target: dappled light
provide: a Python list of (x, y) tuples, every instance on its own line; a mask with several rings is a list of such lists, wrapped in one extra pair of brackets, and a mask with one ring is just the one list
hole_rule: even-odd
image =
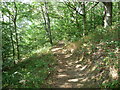
[(120, 2), (94, 2), (86, 0), (86, 2), (82, 2), (78, 0), (63, 0), (60, 3), (59, 0), (52, 2), (46, 0), (42, 0), (45, 2), (39, 2), (39, 0), (11, 0), (7, 0), (3, 0), (0, 3), (0, 16), (1, 14), (0, 21), (1, 25), (0, 36), (1, 36), (0, 41), (0, 59), (2, 60), (0, 64), (2, 71), (2, 88), (10, 90), (13, 89), (26, 89), (52, 88), (99, 88), (103, 89), (110, 88), (120, 88), (120, 82), (119, 78), (120, 74), (120, 67), (119, 63), (120, 51), (120, 40), (119, 36), (120, 24), (120, 18), (119, 14), (120, 6)]
[(77, 68), (82, 67), (82, 65), (80, 64), (75, 66)]
[(78, 82), (80, 80), (78, 79), (69, 79), (68, 82)]
[(67, 58), (71, 57), (72, 54), (69, 54), (65, 55), (65, 58)]
[(84, 70), (87, 66), (86, 64), (85, 66), (84, 66), (79, 70)]
[(73, 86), (69, 83), (64, 83), (64, 85), (60, 85), (60, 88), (71, 88)]
[(61, 48), (57, 48), (50, 50), (54, 52), (55, 51), (57, 51), (63, 49)]
[(64, 74), (62, 75), (58, 75), (58, 79), (59, 78), (67, 77), (69, 75)]
[(114, 65), (113, 67), (110, 67), (110, 77), (111, 75), (112, 79), (116, 79), (117, 81), (118, 77), (118, 71), (119, 70), (115, 69)]
[[(116, 78), (118, 74), (115, 68), (110, 68), (111, 71), (109, 72), (109, 68), (101, 67), (99, 66), (103, 64), (103, 62), (99, 60), (94, 61), (96, 60), (95, 59), (101, 56), (101, 52), (103, 54), (105, 54), (103, 48), (99, 46), (95, 46), (99, 49), (97, 51), (92, 54), (92, 57), (88, 55), (87, 58), (85, 53), (79, 54), (81, 51), (76, 53), (77, 49), (73, 52), (69, 52), (65, 51), (67, 52), (63, 54), (62, 52), (67, 48), (68, 51), (69, 51), (69, 46), (62, 48), (61, 51), (55, 50), (57, 51), (53, 51), (52, 49), (53, 54), (59, 54), (55, 57), (59, 59), (58, 64), (56, 67), (57, 73), (53, 75), (54, 79), (53, 80), (54, 84), (50, 84), (52, 85), (52, 87), (66, 88), (79, 87), (84, 88), (88, 87), (88, 88), (92, 87), (94, 88), (98, 88), (100, 84), (103, 84), (108, 82), (112, 80), (111, 79), (109, 75), (115, 80), (115, 76)], [(86, 47), (88, 53), (91, 54), (88, 52), (92, 50), (91, 49), (89, 45), (85, 44), (84, 43), (83, 48)], [(89, 48), (89, 49), (87, 48), (88, 46)], [(108, 69), (107, 70), (107, 71), (104, 70)], [(116, 81), (118, 79), (117, 77)], [(70, 48), (72, 48), (71, 46)], [(62, 54), (60, 54), (61, 52)]]

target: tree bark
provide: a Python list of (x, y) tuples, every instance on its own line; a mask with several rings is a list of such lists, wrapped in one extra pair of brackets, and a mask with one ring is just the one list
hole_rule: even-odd
[(95, 8), (93, 8), (93, 27), (95, 31), (95, 14), (94, 11), (95, 13)]
[(17, 25), (16, 21), (17, 19), (17, 8), (15, 0), (14, 2), (15, 14), (14, 19), (13, 17), (14, 28), (16, 36), (16, 42), (17, 54), (17, 59), (21, 59), (20, 58), (19, 45), (18, 38)]
[(112, 2), (103, 2), (105, 8), (104, 21), (104, 26), (106, 29), (107, 26), (111, 26), (112, 24)]
[[(3, 49), (2, 44), (2, 32), (4, 27), (2, 23), (1, 29), (2, 28), (0, 31), (0, 52), (1, 56), (0, 54), (0, 59), (3, 59), (1, 60), (0, 61), (4, 61), (4, 57), (2, 56), (4, 56), (2, 50)], [(2, 13), (2, 22), (4, 22), (4, 18)]]
[(118, 2), (118, 11), (119, 9), (118, 14), (118, 22), (120, 22), (120, 14), (119, 16), (120, 12), (120, 2)]
[[(76, 20), (76, 25), (77, 29), (81, 30), (80, 29), (80, 25), (78, 19), (79, 15), (78, 17), (77, 12), (76, 10), (75, 22)], [(74, 16), (74, 15), (73, 14), (73, 16)]]
[[(10, 33), (10, 36), (11, 40), (12, 48), (13, 60), (15, 59), (15, 50), (13, 37), (13, 33), (9, 24)], [(9, 23), (11, 22), (10, 19), (10, 15), (9, 18)]]
[[(50, 44), (53, 45), (52, 36), (50, 26), (50, 20), (47, 7), (46, 4), (46, 2), (44, 3), (45, 11), (44, 13), (43, 8), (41, 5), (41, 9), (44, 21), (45, 25), (44, 23), (44, 27), (46, 31), (47, 35), (49, 39)], [(46, 18), (47, 18), (47, 19), (46, 20)]]
[(4, 41), (2, 39), (3, 39), (2, 34), (4, 33), (2, 33), (4, 29), (4, 15), (2, 13), (2, 23), (3, 21), (2, 26), (1, 38), (1, 44), (0, 42), (1, 46), (1, 49), (0, 49), (2, 53), (2, 60), (4, 63), (6, 56), (6, 54), (1, 50), (4, 50), (4, 47), (2, 45)]
[(86, 17), (85, 6), (85, 2), (83, 2), (82, 5), (83, 17), (83, 37), (86, 33)]
[(50, 19), (47, 6), (46, 7), (47, 2), (45, 2), (45, 7), (47, 19), (48, 23), (47, 22), (48, 27), (49, 35), (50, 44), (53, 45), (52, 37), (50, 24)]
[(44, 21), (44, 27), (46, 31), (48, 37), (49, 33), (48, 35), (47, 23), (45, 16), (42, 5), (41, 8), (42, 14)]

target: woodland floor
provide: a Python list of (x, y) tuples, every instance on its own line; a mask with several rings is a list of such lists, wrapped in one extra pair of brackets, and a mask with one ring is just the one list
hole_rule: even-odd
[(55, 47), (50, 50), (52, 51), (54, 55), (57, 60), (57, 65), (55, 67), (56, 71), (51, 76), (51, 78), (49, 78), (48, 83), (51, 86), (49, 87), (56, 88), (97, 88), (103, 83), (108, 82), (110, 81), (109, 72), (109, 68), (105, 67), (99, 67), (100, 63), (98, 59), (98, 61), (94, 61), (89, 58), (91, 57), (87, 57), (82, 53), (72, 53), (68, 51), (68, 50), (63, 47), (58, 47), (60, 46), (56, 47)]
[[(65, 45), (58, 45), (54, 46), (50, 49), (46, 49), (49, 51), (45, 51), (42, 53), (36, 53), (27, 59), (24, 60), (9, 69), (9, 68), (4, 69), (9, 71), (8, 72), (4, 71), (3, 76), (4, 83), (4, 87), (15, 88), (26, 88), (31, 87), (29, 88), (35, 87), (40, 88), (38, 87), (46, 88), (44, 87), (51, 88), (106, 88), (106, 83), (111, 83), (114, 79), (115, 83), (109, 84), (107, 86), (112, 86), (116, 85), (118, 87), (120, 86), (118, 83), (117, 85), (115, 80), (119, 81), (118, 78), (119, 78), (118, 71), (119, 69), (115, 66), (118, 65), (118, 60), (119, 52), (118, 54), (119, 49), (113, 49), (114, 47), (107, 46), (100, 43), (94, 44), (81, 44), (83, 45), (78, 44), (80, 47), (75, 48), (74, 43)], [(116, 53), (114, 54), (109, 59), (109, 52)], [(96, 48), (92, 48), (93, 45)], [(108, 52), (106, 51), (109, 50)]]

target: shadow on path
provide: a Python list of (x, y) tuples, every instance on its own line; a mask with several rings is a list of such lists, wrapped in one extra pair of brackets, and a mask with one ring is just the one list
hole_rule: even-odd
[(108, 76), (109, 71), (106, 70), (106, 72), (101, 68), (98, 69), (98, 67), (95, 62), (94, 62), (90, 59), (88, 58), (90, 57), (85, 57), (83, 53), (82, 52), (77, 54), (78, 53), (74, 53), (68, 52), (68, 50), (64, 48), (64, 49), (61, 47), (54, 47), (56, 48), (52, 48), (51, 50), (56, 58), (57, 60), (56, 71), (52, 77), (52, 81), (53, 82), (49, 83), (52, 88), (98, 88), (102, 83), (110, 81), (109, 80), (109, 74)]

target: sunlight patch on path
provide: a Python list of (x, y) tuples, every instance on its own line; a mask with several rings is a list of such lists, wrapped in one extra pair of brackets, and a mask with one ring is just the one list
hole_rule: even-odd
[(68, 75), (67, 74), (64, 74), (56, 76), (59, 78), (68, 77)]
[(68, 82), (78, 82), (80, 80), (76, 79), (69, 79)]
[(56, 71), (61, 72), (67, 71), (64, 69), (59, 69)]
[(75, 68), (78, 68), (83, 66), (80, 64), (76, 65)]
[(73, 86), (69, 83), (64, 83), (66, 84), (60, 85), (60, 88), (71, 88)]
[(84, 85), (82, 84), (77, 84), (77, 87), (82, 87)]
[(72, 54), (69, 54), (65, 55), (65, 58), (67, 58), (71, 57)]
[(114, 68), (116, 67), (110, 67), (110, 75), (112, 78), (117, 80), (119, 76), (118, 75), (118, 71)]
[(84, 70), (88, 65), (85, 65), (85, 66), (80, 69), (80, 70)]
[(62, 50), (62, 48), (54, 48), (50, 51), (54, 52), (60, 50)]
[[(68, 51), (63, 47), (64, 48), (59, 47), (61, 48), (56, 48), (51, 51), (54, 53), (56, 53), (55, 57), (57, 58), (58, 64), (56, 68), (57, 70), (56, 76), (55, 74), (54, 78), (54, 82), (55, 82), (53, 86), (53, 87), (58, 88), (87, 88), (92, 87), (94, 88), (99, 87), (99, 86), (103, 80), (100, 78), (106, 73), (98, 71), (97, 69), (98, 67), (95, 62), (92, 61), (90, 57), (86, 57), (84, 53), (84, 52), (74, 53)], [(111, 71), (112, 74), (114, 70), (112, 68)], [(107, 74), (105, 77), (108, 76)]]

